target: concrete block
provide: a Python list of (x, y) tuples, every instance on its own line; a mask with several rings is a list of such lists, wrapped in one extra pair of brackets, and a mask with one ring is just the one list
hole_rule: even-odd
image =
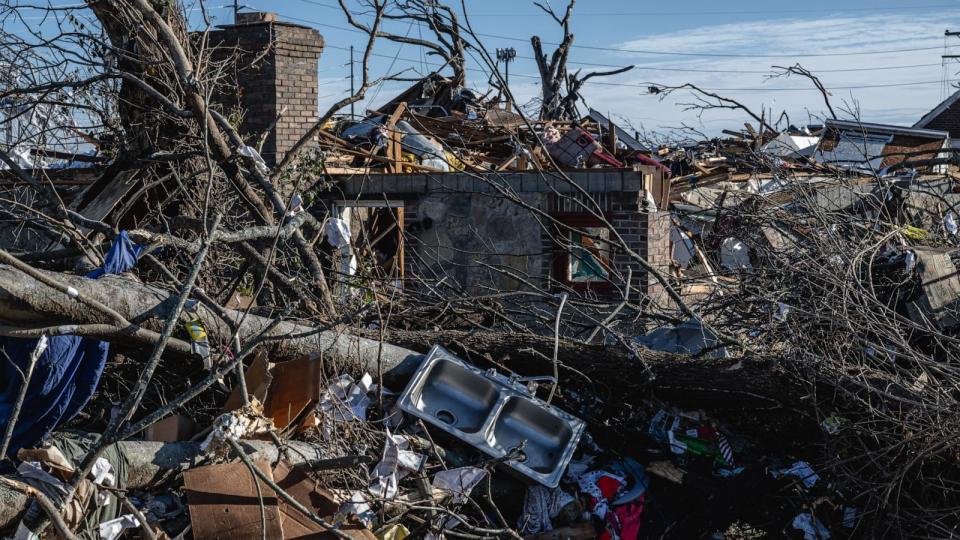
[(605, 174), (602, 172), (591, 172), (587, 174), (587, 181), (586, 190), (590, 193), (599, 193), (608, 191), (605, 181)]
[(522, 190), (524, 192), (538, 192), (539, 174), (526, 172), (518, 174), (521, 178)]
[(643, 179), (641, 174), (633, 171), (623, 172), (622, 179), (623, 177), (621, 191), (628, 192), (637, 192), (643, 189)]
[(516, 193), (520, 193), (524, 192), (523, 185), (523, 175), (511, 174), (502, 177), (503, 183), (511, 190)]

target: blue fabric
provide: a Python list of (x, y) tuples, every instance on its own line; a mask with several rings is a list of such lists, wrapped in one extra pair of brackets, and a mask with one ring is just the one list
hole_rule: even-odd
[(121, 231), (118, 236), (114, 239), (110, 249), (105, 257), (104, 266), (96, 269), (86, 275), (90, 278), (96, 279), (106, 274), (119, 274), (127, 271), (134, 267), (138, 259), (145, 247), (133, 243), (130, 239), (127, 231)]
[[(47, 349), (37, 361), (7, 454), (13, 457), (19, 449), (37, 444), (59, 424), (68, 421), (84, 407), (95, 392), (108, 356), (109, 342), (70, 335), (50, 337)], [(36, 348), (37, 339), (0, 338), (0, 385), (0, 436), (5, 431), (22, 384), (21, 372), (26, 372), (31, 352)], [(124, 230), (115, 239), (105, 258), (104, 266), (86, 275), (94, 279), (106, 274), (118, 274), (129, 270), (135, 265), (144, 248), (133, 243)]]

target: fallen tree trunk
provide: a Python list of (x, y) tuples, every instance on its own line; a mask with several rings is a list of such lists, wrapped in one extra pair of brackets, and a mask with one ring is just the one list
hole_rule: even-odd
[[(159, 477), (194, 466), (196, 459), (200, 454), (200, 443), (188, 442), (169, 443), (138, 441), (125, 441), (117, 444), (119, 450), (127, 460), (127, 489), (145, 488), (154, 484)], [(29, 497), (21, 492), (0, 485), (0, 530), (8, 529), (16, 526), (21, 515), (26, 509), (29, 503)], [(287, 445), (290, 449), (286, 456), (292, 465), (314, 460), (319, 460), (329, 456), (323, 455), (318, 448), (308, 443), (288, 440)], [(275, 464), (280, 458), (279, 450), (274, 443), (261, 441), (244, 441), (243, 443), (251, 453), (250, 457), (254, 460), (265, 460)]]
[[(358, 336), (284, 321), (267, 330), (273, 321), (263, 317), (226, 309), (226, 314), (238, 327), (241, 345), (263, 333), (270, 338), (266, 342), (271, 348), (271, 360), (279, 362), (293, 359), (305, 354), (322, 354), (336, 364), (340, 362), (374, 373), (386, 373), (399, 376), (410, 373), (418, 364), (420, 356), (410, 350)], [(127, 329), (112, 328), (113, 321), (104, 314), (96, 312), (65, 294), (47, 286), (8, 266), (0, 266), (0, 322), (19, 329), (51, 328), (67, 325), (92, 325), (84, 328), (86, 335), (95, 335), (111, 341), (142, 347), (146, 343)], [(49, 277), (75, 289), (81, 294), (107, 305), (134, 324), (158, 332), (177, 298), (175, 293), (119, 276), (105, 276), (97, 280), (52, 272), (40, 271)], [(204, 306), (198, 305), (195, 313), (205, 328), (215, 350), (221, 350), (231, 343), (231, 327), (215, 313)], [(172, 350), (171, 354), (184, 356), (188, 351)], [(3, 333), (10, 335), (15, 332), (7, 328)]]
[[(588, 421), (593, 435), (606, 446), (634, 453), (640, 436), (646, 432), (649, 419), (661, 402), (688, 410), (704, 410), (742, 435), (747, 435), (770, 448), (785, 446), (805, 434), (814, 436), (817, 424), (809, 414), (809, 389), (799, 384), (775, 358), (696, 358), (641, 349), (637, 358), (620, 347), (597, 345), (561, 339), (558, 348), (561, 406)], [(479, 366), (513, 370), (523, 375), (551, 375), (554, 338), (546, 336), (450, 330), (430, 331), (391, 330), (386, 331), (385, 340), (424, 353), (437, 343)]]
[[(639, 359), (618, 348), (559, 340), (561, 405), (590, 422), (593, 429), (613, 433), (620, 444), (628, 443), (645, 430), (655, 398), (688, 409), (703, 409), (772, 444), (800, 436), (796, 421), (808, 406), (808, 391), (791, 378), (774, 359), (729, 359), (695, 358), (645, 351)], [(265, 333), (272, 337), (270, 358), (278, 363), (307, 354), (321, 354), (330, 361), (333, 373), (347, 367), (384, 375), (384, 385), (400, 391), (407, 377), (415, 370), (424, 352), (438, 343), (478, 365), (505, 369), (528, 375), (552, 374), (553, 338), (515, 333), (386, 330), (387, 344), (364, 337), (283, 321)], [(103, 324), (108, 318), (9, 267), (0, 266), (0, 321), (23, 328), (59, 324)], [(106, 276), (98, 280), (47, 272), (50, 276), (109, 306), (135, 324), (157, 330), (174, 302), (173, 293), (120, 277)], [(230, 327), (213, 312), (200, 305), (196, 311), (213, 343), (221, 347), (230, 343)], [(272, 320), (227, 309), (226, 316), (238, 324), (241, 343), (252, 339), (269, 326)], [(116, 334), (105, 338), (130, 343), (130, 335)], [(378, 332), (367, 333), (370, 337), (379, 338)]]

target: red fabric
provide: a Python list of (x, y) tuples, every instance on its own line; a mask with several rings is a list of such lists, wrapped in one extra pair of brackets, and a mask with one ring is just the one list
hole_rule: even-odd
[(708, 425), (701, 425), (697, 427), (698, 434), (698, 438), (702, 440), (707, 440), (709, 441), (716, 440), (718, 437), (716, 430), (712, 426)]
[(597, 480), (597, 485), (605, 499), (612, 500), (620, 486), (621, 482), (614, 478), (607, 476), (603, 476)]
[(605, 529), (598, 536), (599, 540), (638, 540), (644, 505), (644, 496), (640, 496), (639, 498), (632, 502), (612, 508), (607, 514)]

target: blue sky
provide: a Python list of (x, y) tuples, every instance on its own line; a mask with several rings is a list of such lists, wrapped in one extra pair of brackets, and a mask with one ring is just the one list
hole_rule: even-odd
[[(644, 91), (649, 83), (681, 84), (688, 81), (739, 100), (758, 112), (763, 109), (777, 116), (785, 110), (796, 125), (818, 121), (825, 111), (820, 95), (805, 79), (766, 79), (772, 66), (798, 63), (817, 74), (832, 91), (834, 108), (857, 108), (864, 121), (911, 124), (945, 97), (944, 74), (959, 80), (960, 62), (944, 71), (940, 58), (948, 44), (950, 54), (960, 54), (960, 38), (944, 39), (944, 29), (960, 29), (960, 0), (865, 0), (785, 2), (739, 1), (632, 2), (624, 0), (579, 0), (574, 12), (573, 27), (576, 38), (570, 66), (586, 70), (636, 64), (634, 71), (588, 84), (583, 91), (589, 105), (650, 131), (660, 131), (685, 124), (713, 135), (723, 128), (738, 129), (746, 118), (739, 112), (709, 111), (701, 115), (683, 110), (682, 103), (692, 101), (688, 95), (677, 94), (662, 101)], [(528, 37), (536, 33), (546, 42), (557, 42), (561, 30), (529, 0), (467, 0), (467, 5), (474, 27), (491, 51), (498, 47), (515, 47), (519, 58), (511, 67), (511, 86), (522, 103), (537, 95), (539, 82)], [(350, 30), (334, 0), (247, 0), (241, 4), (252, 10), (277, 12), (281, 19), (317, 28), (328, 42), (319, 70), (321, 111), (349, 91), (348, 46), (363, 47), (364, 35)], [(428, 72), (434, 62), (415, 46), (378, 41), (371, 74), (408, 69), (407, 76)], [(207, 0), (214, 25), (232, 22), (230, 0)], [(364, 106), (373, 107), (387, 100), (404, 85), (388, 83), (370, 92)], [(427, 32), (416, 24), (391, 21), (386, 29), (415, 37)], [(487, 78), (483, 66), (472, 62), (469, 75), (473, 86), (485, 91)], [(199, 20), (196, 4), (187, 2), (194, 22)], [(560, 12), (567, 3), (554, 0), (553, 5)]]

